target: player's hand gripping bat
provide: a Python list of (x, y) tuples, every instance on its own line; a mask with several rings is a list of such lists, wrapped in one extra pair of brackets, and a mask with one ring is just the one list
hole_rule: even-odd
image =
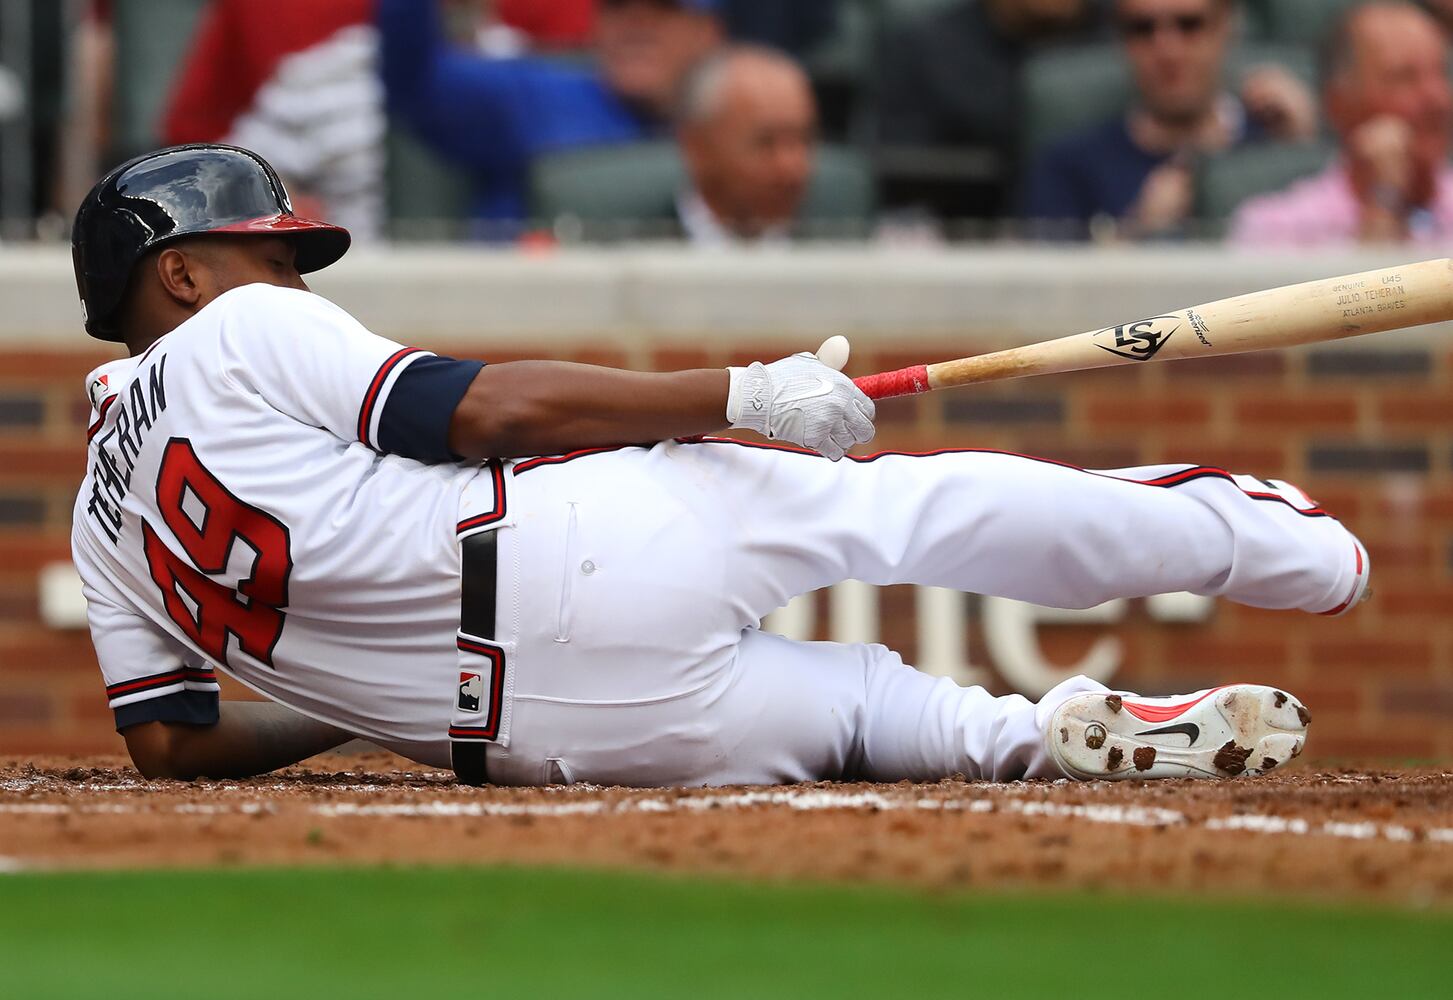
[(983, 382), (1156, 360), (1208, 357), (1312, 343), (1453, 320), (1453, 262), (1446, 258), (1303, 283), (1232, 297), (1117, 326), (975, 357), (913, 367), (859, 378), (854, 381), (870, 398), (879, 399)]

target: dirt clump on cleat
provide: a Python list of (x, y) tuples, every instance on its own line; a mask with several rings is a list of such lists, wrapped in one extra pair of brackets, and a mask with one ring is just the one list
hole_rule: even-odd
[(1086, 746), (1093, 750), (1098, 749), (1104, 745), (1107, 737), (1107, 731), (1103, 726), (1097, 723), (1092, 723), (1086, 727), (1084, 737)]
[(1122, 708), (1122, 697), (1117, 694), (1106, 695), (1105, 701), (1106, 705), (1112, 713), (1119, 713)]
[(1299, 704), (1297, 707), (1297, 714), (1300, 721), (1303, 726), (1308, 726), (1312, 720), (1310, 713), (1305, 707)]
[(1132, 756), (1133, 762), (1137, 770), (1142, 771), (1149, 770), (1156, 760), (1157, 753), (1154, 747), (1143, 746), (1136, 749)]
[(1061, 727), (1060, 729), (1061, 743), (1069, 743), (1069, 733), (1067, 727)]
[(1245, 769), (1246, 762), (1252, 752), (1251, 748), (1238, 747), (1234, 741), (1229, 741), (1218, 750), (1213, 760), (1214, 766), (1225, 773), (1234, 775), (1242, 773)]
[(1119, 768), (1123, 760), (1124, 756), (1122, 748), (1118, 746), (1112, 746), (1108, 754), (1107, 761), (1108, 769), (1112, 771)]
[(1280, 708), (1284, 706), (1288, 700), (1288, 695), (1279, 690), (1274, 692), (1274, 705), (1276, 708)]
[(1273, 770), (1278, 764), (1277, 759), (1267, 756), (1269, 757), (1264, 758), (1261, 765), (1261, 769), (1263, 772)]

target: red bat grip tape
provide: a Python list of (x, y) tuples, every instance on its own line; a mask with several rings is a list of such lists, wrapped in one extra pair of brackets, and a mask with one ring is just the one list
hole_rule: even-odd
[(858, 378), (854, 380), (856, 386), (873, 400), (924, 393), (931, 390), (926, 364)]

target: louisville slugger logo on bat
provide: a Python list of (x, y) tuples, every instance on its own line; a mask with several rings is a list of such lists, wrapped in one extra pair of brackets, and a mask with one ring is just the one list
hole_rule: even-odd
[(1112, 354), (1132, 361), (1147, 361), (1153, 358), (1171, 337), (1186, 322), (1181, 316), (1160, 316), (1101, 330), (1089, 335), (1096, 346)]

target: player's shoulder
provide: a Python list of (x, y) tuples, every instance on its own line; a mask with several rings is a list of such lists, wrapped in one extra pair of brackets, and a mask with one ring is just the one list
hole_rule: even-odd
[(211, 305), (222, 311), (232, 311), (263, 308), (296, 311), (323, 311), (342, 312), (341, 308), (327, 299), (308, 290), (258, 282), (235, 287), (219, 295)]
[(300, 327), (327, 325), (333, 327), (356, 327), (358, 322), (340, 306), (311, 291), (262, 283), (254, 283), (233, 288), (218, 296), (199, 316), (210, 313), (219, 328), (243, 331), (263, 330), (283, 334), (294, 332)]

